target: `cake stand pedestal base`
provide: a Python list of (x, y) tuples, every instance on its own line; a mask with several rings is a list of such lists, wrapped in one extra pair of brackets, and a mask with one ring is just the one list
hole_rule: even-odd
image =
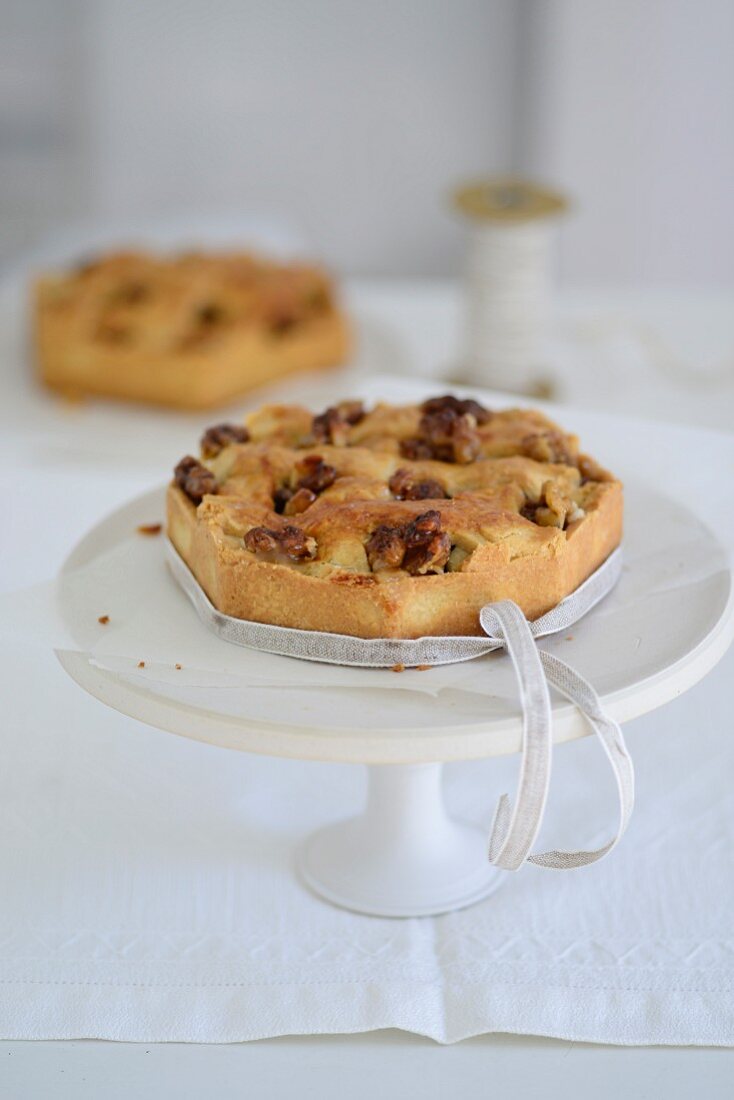
[(333, 904), (361, 913), (389, 917), (412, 917), (434, 915), (468, 906), (492, 892), (500, 883), (503, 875), (489, 864), (487, 832), (449, 816), (442, 798), (442, 764), (368, 766), (368, 805), (360, 816), (326, 827), (312, 835), (302, 847), (298, 862), (300, 874), (310, 888)]

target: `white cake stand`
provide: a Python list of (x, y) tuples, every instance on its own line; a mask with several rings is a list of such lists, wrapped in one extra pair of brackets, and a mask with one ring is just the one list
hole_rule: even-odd
[[(216, 668), (218, 661), (247, 670), (255, 654), (212, 637), (165, 570), (163, 540), (150, 538), (115, 577), (114, 592), (93, 568), (69, 595), (64, 583), (110, 551), (128, 544), (137, 526), (163, 517), (163, 490), (137, 498), (102, 521), (77, 546), (61, 571), (60, 610), (73, 644), (58, 654), (64, 667), (79, 685), (104, 703), (147, 724), (217, 746), (278, 756), (369, 765), (367, 806), (355, 818), (326, 827), (306, 840), (298, 859), (299, 872), (312, 890), (335, 904), (367, 914), (399, 917), (435, 914), (467, 906), (494, 891), (504, 874), (488, 865), (486, 832), (447, 814), (442, 793), (443, 762), (476, 759), (518, 751), (522, 725), (507, 660), (497, 655), (469, 663), (477, 677), (491, 677), (493, 695), (448, 689), (433, 697), (402, 680), (397, 692), (392, 671), (351, 670), (351, 686), (345, 689), (337, 678), (345, 671), (314, 664), (321, 687), (293, 687), (293, 659), (270, 656), (275, 683), (242, 691), (218, 691), (206, 678), (180, 686), (175, 673), (153, 678), (130, 659), (115, 663), (95, 655), (95, 640), (101, 636), (96, 614), (113, 600), (110, 631), (138, 603), (133, 629), (139, 654), (164, 623), (171, 637), (205, 647), (202, 667)], [(734, 634), (734, 603), (727, 555), (693, 515), (647, 488), (627, 488), (626, 570), (616, 590), (566, 637), (544, 640), (595, 685), (608, 712), (621, 723), (658, 707), (696, 683), (722, 657)], [(559, 743), (583, 736), (589, 731), (575, 708), (559, 698), (554, 700), (554, 740)], [(403, 676), (430, 677), (435, 673), (411, 671)], [(304, 662), (296, 662), (302, 679)]]

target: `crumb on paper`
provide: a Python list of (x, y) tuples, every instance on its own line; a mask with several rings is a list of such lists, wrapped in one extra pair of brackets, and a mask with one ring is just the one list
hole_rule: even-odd
[(425, 671), (430, 670), (433, 666), (429, 664), (422, 664), (415, 666), (417, 671)]
[(572, 641), (574, 637), (575, 636), (571, 634), (571, 635), (566, 636), (565, 640), (568, 641)]
[(175, 669), (177, 670), (181, 670), (182, 669), (182, 665), (180, 663), (176, 663), (175, 665)]
[(402, 663), (397, 663), (391, 667), (391, 671), (396, 672), (401, 672), (405, 671), (405, 665)]
[(144, 536), (156, 536), (160, 534), (162, 530), (162, 523), (152, 523), (150, 524), (142, 524), (137, 527), (137, 533)]
[(98, 617), (98, 622), (103, 625), (107, 625), (110, 621), (110, 617), (108, 614), (104, 614)]
[(145, 668), (145, 661), (142, 660), (138, 662), (137, 667), (140, 668)]

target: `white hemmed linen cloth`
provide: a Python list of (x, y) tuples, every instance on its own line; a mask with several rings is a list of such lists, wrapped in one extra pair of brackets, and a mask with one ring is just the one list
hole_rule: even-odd
[[(4, 760), (0, 783), (0, 1035), (9, 1038), (97, 1037), (123, 1040), (228, 1042), (292, 1033), (349, 1032), (396, 1026), (447, 1042), (494, 1030), (612, 1043), (734, 1044), (734, 873), (731, 778), (734, 773), (734, 740), (721, 735), (731, 724), (727, 695), (734, 666), (732, 654), (700, 685), (669, 707), (626, 726), (638, 774), (639, 807), (622, 844), (607, 861), (567, 876), (530, 866), (477, 906), (436, 918), (393, 920), (364, 917), (334, 908), (310, 894), (294, 875), (295, 848), (310, 829), (356, 811), (365, 781), (360, 767), (276, 760), (223, 751), (151, 729), (110, 711), (78, 690), (49, 655), (42, 663), (9, 646), (2, 654), (5, 675), (16, 688), (7, 700)], [(551, 848), (579, 835), (604, 839), (613, 803), (613, 784), (592, 738), (559, 748), (542, 842)], [(447, 767), (447, 797), (452, 811), (489, 826), (488, 809), (502, 790), (511, 789), (517, 757)]]

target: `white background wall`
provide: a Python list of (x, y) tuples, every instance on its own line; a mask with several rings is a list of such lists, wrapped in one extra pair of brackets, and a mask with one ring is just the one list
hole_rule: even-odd
[(457, 269), (463, 244), (461, 228), (448, 211), (445, 196), (454, 182), (468, 175), (518, 168), (566, 188), (577, 202), (562, 235), (562, 269), (566, 280), (604, 282), (734, 283), (734, 3), (730, 0), (370, 0), (6, 0), (0, 0), (0, 255), (9, 258), (22, 247), (75, 216), (118, 218), (207, 211), (265, 212), (295, 224), (332, 263), (349, 272), (443, 274)]
[(575, 217), (569, 223), (562, 242), (563, 270), (576, 281), (605, 279), (614, 282), (734, 283), (734, 0), (531, 0), (524, 30), (520, 67), (528, 76), (518, 158), (521, 168), (553, 179), (578, 199)]

